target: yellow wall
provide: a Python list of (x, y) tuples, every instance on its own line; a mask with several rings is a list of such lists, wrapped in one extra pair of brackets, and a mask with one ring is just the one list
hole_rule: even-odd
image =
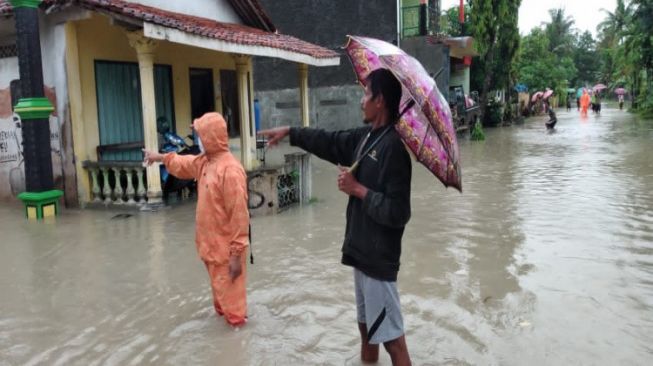
[[(95, 149), (99, 142), (95, 77), (94, 70), (94, 60), (101, 60), (131, 62), (137, 63), (136, 51), (129, 45), (124, 28), (111, 25), (109, 18), (102, 15), (95, 14), (92, 18), (76, 22), (77, 45), (79, 54), (79, 68), (83, 125), (84, 151), (80, 151), (76, 148), (75, 153), (79, 161), (97, 159)], [(174, 102), (176, 125), (179, 132), (183, 134), (188, 131), (187, 127), (191, 122), (189, 68), (209, 68), (213, 70), (216, 109), (220, 112), (222, 107), (219, 81), (221, 69), (235, 70), (235, 64), (231, 55), (225, 53), (186, 46), (165, 41), (161, 41), (155, 51), (154, 64), (172, 65)], [(80, 122), (73, 120), (73, 125)]]

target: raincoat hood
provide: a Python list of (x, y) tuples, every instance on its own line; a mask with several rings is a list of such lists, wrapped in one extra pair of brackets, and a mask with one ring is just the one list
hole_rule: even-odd
[(229, 152), (228, 136), (226, 123), (222, 115), (216, 112), (210, 112), (197, 119), (195, 119), (193, 125), (201, 140), (206, 155), (221, 154), (219, 153)]

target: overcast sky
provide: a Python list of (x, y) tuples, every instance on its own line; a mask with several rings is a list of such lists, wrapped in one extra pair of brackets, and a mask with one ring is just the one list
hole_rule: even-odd
[[(574, 27), (582, 31), (588, 30), (596, 37), (596, 27), (605, 17), (605, 13), (599, 9), (603, 8), (613, 13), (616, 6), (616, 0), (542, 0), (522, 0), (519, 12), (519, 28), (522, 35), (528, 34), (532, 28), (540, 26), (542, 22), (549, 21), (550, 17), (548, 10), (554, 8), (564, 8), (567, 15), (572, 16), (575, 21)], [(442, 10), (459, 5), (459, 0), (441, 0), (441, 6)]]

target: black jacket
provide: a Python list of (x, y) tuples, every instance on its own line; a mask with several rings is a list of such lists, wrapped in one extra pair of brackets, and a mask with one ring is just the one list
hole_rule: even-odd
[[(370, 126), (343, 131), (327, 132), (323, 130), (307, 128), (290, 128), (290, 143), (332, 163), (347, 166), (352, 165), (359, 150), (363, 152), (388, 128), (388, 132), (384, 134), (376, 145), (360, 162), (354, 174), (357, 180), (369, 190), (363, 201), (350, 195), (347, 208), (345, 237), (342, 249), (342, 263), (359, 269), (371, 277), (386, 281), (396, 281), (400, 263), (401, 241), (405, 226), (410, 219), (411, 159), (394, 127), (383, 127), (372, 131)], [(370, 135), (362, 149), (359, 145), (363, 142), (369, 131)]]

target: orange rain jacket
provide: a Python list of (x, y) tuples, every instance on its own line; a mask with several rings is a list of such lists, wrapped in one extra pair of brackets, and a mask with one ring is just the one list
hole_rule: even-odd
[[(163, 161), (170, 174), (182, 179), (196, 179), (198, 196), (196, 212), (196, 244), (199, 255), (206, 264), (209, 274), (213, 291), (215, 309), (221, 316), (224, 312), (227, 321), (232, 325), (241, 324), (246, 320), (246, 297), (245, 292), (246, 268), (245, 251), (248, 245), (249, 221), (246, 174), (241, 164), (229, 151), (227, 128), (223, 117), (218, 113), (208, 113), (194, 121), (194, 127), (202, 142), (205, 152), (199, 155), (179, 155), (175, 153), (166, 154)], [(242, 275), (232, 282), (229, 277), (229, 259), (231, 255), (241, 256)]]
[(229, 151), (226, 123), (219, 113), (208, 113), (194, 121), (194, 127), (200, 137), (205, 153), (198, 155), (178, 155), (170, 152), (164, 156), (164, 163), (170, 174), (182, 179), (196, 179), (198, 195), (196, 214), (196, 243), (199, 255), (203, 261), (219, 263), (228, 263), (229, 255), (241, 255), (248, 245), (249, 221), (246, 174), (241, 164)]
[(583, 94), (580, 99), (580, 104), (583, 109), (587, 110), (590, 104), (590, 98), (589, 94), (585, 91), (584, 90)]

